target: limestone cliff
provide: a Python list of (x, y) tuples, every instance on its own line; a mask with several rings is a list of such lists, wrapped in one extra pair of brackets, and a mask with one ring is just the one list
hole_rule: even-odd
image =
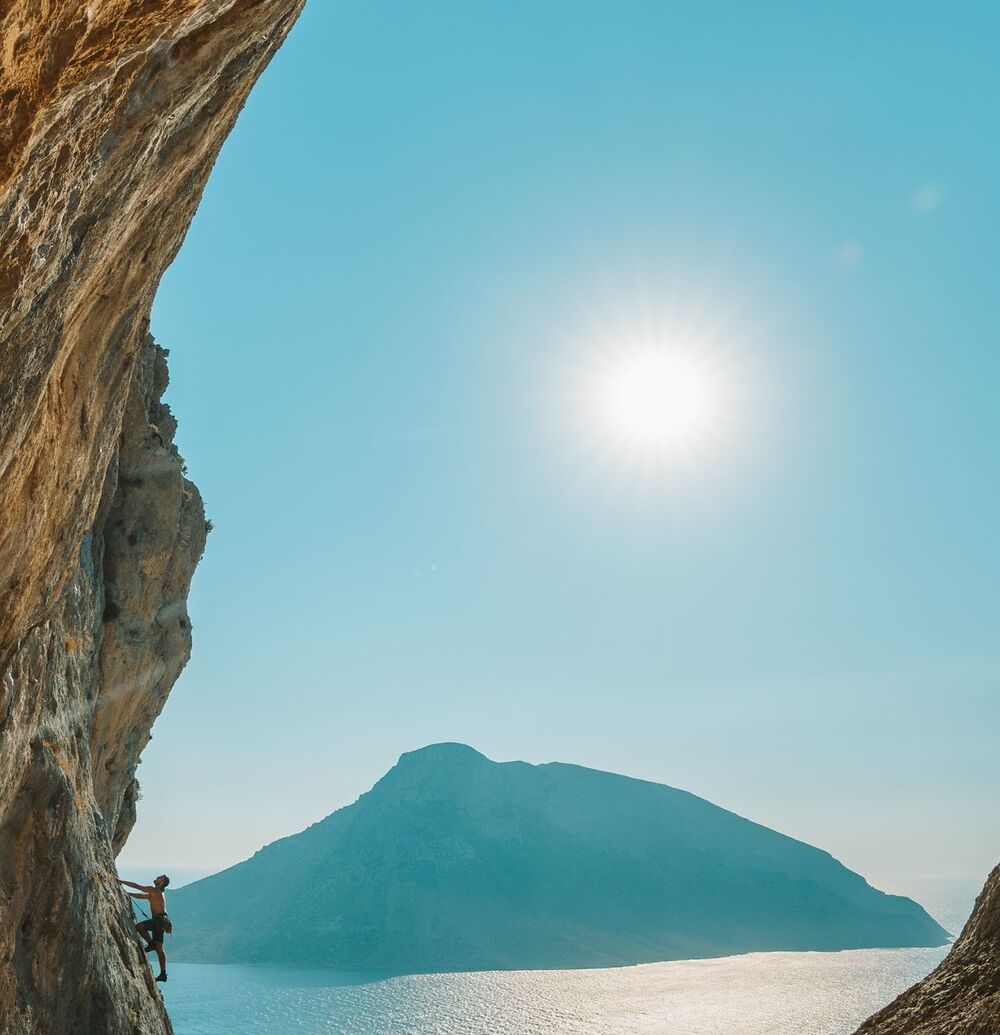
[(4, 919), (0, 929), (0, 1028), (4, 1031), (156, 1031), (165, 1027), (162, 1008), (134, 939), (122, 896), (112, 885), (113, 857), (134, 821), (135, 768), (150, 728), (190, 651), (190, 624), (184, 604), (193, 571), (205, 545), (206, 526), (200, 496), (183, 474), (182, 460), (172, 444), (173, 420), (159, 399), (166, 385), (165, 354), (148, 337), (137, 358), (117, 454), (107, 475), (95, 525), (84, 540), (69, 587), (55, 613), (23, 638), (3, 677), (0, 716), (4, 746), (0, 774), (6, 808), (0, 819), (0, 884)]
[(291, 27), (303, 0), (67, 0), (59, 4), (15, 0), (0, 7), (0, 499), (0, 1029), (3, 1033), (168, 1032), (171, 1028), (135, 941), (122, 897), (112, 884), (113, 858), (134, 823), (139, 753), (191, 646), (185, 596), (206, 534), (201, 502), (172, 443), (174, 421), (159, 399), (166, 384), (165, 356), (148, 336), (148, 314), (159, 277), (180, 246), (213, 162), (253, 83)]
[(996, 1035), (1000, 1030), (1000, 865), (992, 872), (961, 935), (944, 961), (929, 976), (906, 991), (893, 1002), (863, 1024), (855, 1035)]

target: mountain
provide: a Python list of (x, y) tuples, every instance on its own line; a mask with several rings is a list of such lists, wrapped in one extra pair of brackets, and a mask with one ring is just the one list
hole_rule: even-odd
[(931, 946), (945, 943), (948, 934), (913, 901), (880, 893), (824, 852), (763, 827), (679, 789), (567, 764), (495, 763), (469, 747), (452, 742), (407, 753), (367, 794), (306, 830), (265, 847), (245, 862), (172, 893), (169, 911), (175, 923), (173, 958), (209, 962), (281, 962), (360, 970), (427, 971), (605, 966), (766, 950), (829, 950), (877, 946)]

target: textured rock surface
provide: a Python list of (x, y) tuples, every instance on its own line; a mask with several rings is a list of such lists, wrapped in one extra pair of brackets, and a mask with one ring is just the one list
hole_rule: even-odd
[(856, 1035), (996, 1035), (1000, 1030), (1000, 865), (991, 874), (961, 935), (944, 961), (929, 976), (906, 991), (892, 1003), (863, 1024)]
[(3, 678), (1, 784), (6, 807), (0, 819), (0, 883), (4, 921), (0, 927), (0, 1013), (3, 1031), (156, 1031), (166, 1027), (160, 1001), (134, 937), (122, 894), (113, 887), (113, 852), (108, 832), (122, 843), (134, 818), (135, 767), (153, 721), (190, 651), (190, 625), (184, 604), (190, 580), (205, 543), (205, 523), (200, 496), (182, 474), (182, 461), (171, 443), (173, 419), (158, 399), (166, 385), (165, 354), (148, 339), (139, 354), (117, 456), (108, 473), (95, 527), (85, 538), (68, 591), (56, 613), (24, 638)]
[(5, 4), (0, 27), (0, 228), (0, 568), (0, 656), (29, 626), (50, 614), (69, 578), (81, 540), (92, 523), (103, 480), (118, 434), (128, 383), (158, 280), (180, 245), (213, 162), (254, 81), (294, 20), (303, 0), (92, 0), (52, 5), (29, 0)]
[(164, 360), (148, 336), (148, 312), (160, 276), (180, 246), (213, 162), (251, 87), (295, 19), (303, 0), (94, 0), (53, 4), (17, 0), (0, 6), (0, 534), (0, 1030), (7, 1033), (164, 1032), (171, 1030), (112, 876), (114, 856), (135, 820), (135, 769), (156, 715), (190, 651), (190, 630), (184, 603), (191, 574), (205, 542), (201, 503), (171, 443), (174, 422), (159, 401), (166, 377)]
[(149, 340), (140, 357), (126, 409), (123, 434), (116, 464), (108, 477), (116, 486), (99, 528), (103, 543), (103, 593), (99, 691), (93, 716), (91, 742), (94, 793), (118, 853), (134, 823), (137, 787), (134, 775), (136, 760), (148, 741), (150, 729), (191, 651), (191, 635), (186, 600), (192, 574), (205, 546), (206, 524), (198, 490), (183, 475), (183, 463), (172, 443), (176, 422), (160, 399), (167, 385), (166, 354)]

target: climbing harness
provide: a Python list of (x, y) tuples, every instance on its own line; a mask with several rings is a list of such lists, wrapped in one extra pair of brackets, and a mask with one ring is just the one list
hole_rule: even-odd
[[(168, 915), (164, 912), (160, 917), (162, 932), (165, 934), (172, 934), (172, 923)], [(137, 900), (128, 895), (128, 899), (132, 912), (133, 919), (135, 920), (135, 910), (137, 906)], [(145, 909), (138, 905), (139, 910), (144, 922), (151, 922), (153, 918), (145, 913)]]

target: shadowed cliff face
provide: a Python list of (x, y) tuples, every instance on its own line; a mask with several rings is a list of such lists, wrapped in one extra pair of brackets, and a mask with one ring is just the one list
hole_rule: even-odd
[(166, 385), (165, 355), (148, 336), (148, 313), (159, 278), (181, 244), (213, 162), (251, 87), (294, 21), (303, 0), (94, 0), (47, 5), (15, 0), (0, 13), (0, 532), (0, 1026), (5, 1033), (168, 1032), (170, 1025), (132, 932), (125, 900), (113, 882), (113, 859), (135, 822), (135, 770), (153, 723), (190, 651), (190, 626), (184, 600), (205, 540), (203, 506), (172, 443), (174, 421), (159, 399)]
[(996, 1035), (1000, 1030), (1000, 865), (992, 872), (961, 935), (944, 961), (926, 978), (909, 989), (862, 1025), (856, 1035)]

